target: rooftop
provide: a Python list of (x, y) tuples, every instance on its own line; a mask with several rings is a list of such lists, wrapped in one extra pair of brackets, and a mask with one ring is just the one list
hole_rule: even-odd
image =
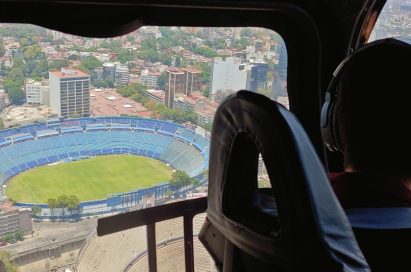
[(49, 73), (59, 78), (74, 78), (85, 77), (89, 77), (89, 75), (79, 70), (67, 68), (63, 68), (59, 71), (50, 71)]
[(90, 93), (91, 103), (91, 112), (93, 116), (105, 116), (112, 115), (116, 116), (123, 115), (129, 115), (145, 117), (150, 117), (152, 113), (141, 104), (128, 98), (123, 97), (113, 89), (92, 89)]

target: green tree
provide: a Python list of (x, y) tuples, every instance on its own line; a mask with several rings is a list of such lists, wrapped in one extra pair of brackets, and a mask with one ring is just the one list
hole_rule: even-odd
[(192, 184), (194, 188), (199, 186), (200, 182), (197, 178), (193, 178), (192, 180), (191, 178), (191, 184)]
[(158, 79), (158, 85), (161, 90), (164, 90), (165, 88), (166, 77), (166, 73), (164, 72), (162, 72)]
[(82, 60), (82, 64), (88, 71), (92, 71), (101, 66), (102, 64), (96, 57), (92, 56), (87, 56)]
[(176, 67), (180, 67), (181, 65), (181, 58), (177, 56), (175, 60), (175, 65)]
[(206, 122), (203, 126), (204, 129), (208, 131), (211, 131), (212, 129), (213, 123), (212, 122), (208, 122), (207, 124)]
[(48, 68), (50, 70), (59, 70), (64, 67), (67, 67), (69, 65), (69, 61), (65, 59), (66, 60), (59, 60), (53, 61), (49, 63)]
[(141, 103), (143, 103), (146, 101), (138, 100), (135, 98), (140, 97), (144, 98), (145, 94), (144, 92), (146, 88), (143, 84), (139, 83), (132, 83), (132, 84), (118, 88), (117, 91), (119, 93), (124, 97), (130, 97), (137, 94), (140, 96), (134, 96), (134, 100)]
[(78, 209), (79, 205), (80, 205), (80, 201), (78, 197), (73, 195), (69, 195), (67, 199), (67, 206), (68, 210), (72, 213), (74, 210)]
[(34, 205), (36, 206), (32, 206), (32, 213), (36, 216), (41, 213), (42, 209), (40, 206)]
[(133, 51), (126, 49), (122, 49), (118, 52), (118, 56), (117, 57), (119, 61), (123, 64), (134, 60), (135, 56), (133, 52)]
[(3, 237), (3, 240), (7, 242), (11, 242), (11, 241), (15, 240), (15, 238), (12, 232), (8, 233)]
[(180, 170), (176, 170), (172, 175), (172, 179), (170, 182), (171, 185), (179, 187), (187, 185), (191, 184), (190, 183), (190, 178), (186, 172)]
[(57, 208), (58, 207), (57, 200), (54, 198), (49, 198), (47, 201), (48, 207), (51, 209)]
[(24, 94), (23, 90), (19, 87), (14, 86), (10, 88), (8, 88), (7, 92), (10, 100), (11, 100), (13, 104), (21, 104), (24, 98)]
[(16, 230), (14, 234), (14, 236), (15, 240), (22, 241), (24, 240), (24, 235), (22, 231), (20, 230)]
[(127, 41), (131, 43), (133, 43), (135, 39), (134, 36), (128, 35), (127, 37)]
[(173, 191), (169, 189), (167, 189), (166, 193), (165, 191), (165, 195), (167, 198), (171, 198), (172, 194), (173, 196)]
[(0, 260), (4, 265), (5, 272), (18, 272), (18, 268), (15, 266), (11, 260), (11, 257), (9, 252), (7, 251), (0, 251)]

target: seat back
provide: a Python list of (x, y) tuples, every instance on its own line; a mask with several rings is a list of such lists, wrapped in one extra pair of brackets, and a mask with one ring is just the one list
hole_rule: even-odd
[[(306, 134), (294, 115), (278, 104), (261, 95), (245, 91), (241, 91), (226, 99), (219, 108), (215, 116), (211, 140), (207, 219), (200, 233), (200, 239), (213, 257), (218, 268), (223, 271), (369, 271), (368, 266), (356, 242), (349, 223), (330, 186), (322, 166)], [(263, 157), (271, 183), (272, 189), (258, 189), (257, 173), (259, 153)]]
[(411, 208), (363, 208), (359, 209), (350, 209), (346, 211), (347, 216), (349, 219), (353, 228), (355, 236), (362, 251), (373, 272), (381, 272), (385, 271), (396, 272), (404, 272), (410, 270), (409, 264), (409, 260), (411, 252), (410, 246), (411, 242)]

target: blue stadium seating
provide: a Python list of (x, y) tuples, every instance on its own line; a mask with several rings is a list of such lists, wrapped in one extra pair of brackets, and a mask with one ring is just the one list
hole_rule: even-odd
[(106, 117), (102, 118), (89, 118), (71, 119), (63, 121), (55, 120), (50, 120), (46, 123), (31, 125), (0, 131), (0, 185), (5, 183), (8, 179), (21, 172), (38, 166), (60, 161), (68, 161), (91, 156), (115, 154), (129, 154), (146, 156), (161, 160), (177, 169), (185, 171), (191, 176), (195, 176), (207, 168), (209, 144), (208, 140), (181, 126), (172, 123), (156, 120), (131, 117)]

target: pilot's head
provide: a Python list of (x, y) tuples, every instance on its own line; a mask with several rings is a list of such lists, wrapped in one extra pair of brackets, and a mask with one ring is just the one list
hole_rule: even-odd
[(373, 174), (391, 174), (405, 176), (411, 176), (411, 44), (397, 40), (387, 39), (386, 40), (374, 42), (368, 45), (351, 59), (344, 66), (336, 88), (338, 95), (335, 107), (336, 128), (341, 146), (345, 155), (345, 163), (355, 171)]

